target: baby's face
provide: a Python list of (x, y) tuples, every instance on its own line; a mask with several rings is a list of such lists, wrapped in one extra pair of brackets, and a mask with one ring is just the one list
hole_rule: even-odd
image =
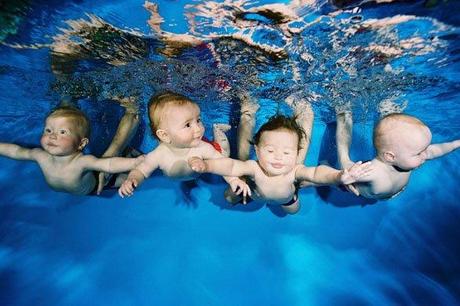
[(291, 131), (283, 129), (279, 130), (267, 131), (263, 132), (260, 138), (259, 143), (256, 147), (256, 152), (260, 166), (269, 176), (273, 176), (285, 174), (289, 172), (293, 169), (297, 162), (298, 144), (298, 135)]
[(419, 128), (408, 131), (403, 131), (394, 139), (395, 141), (394, 145), (395, 147), (394, 153), (396, 158), (392, 164), (402, 169), (409, 171), (417, 168), (425, 162), (426, 158), (426, 148), (430, 145), (431, 141), (431, 133), (428, 128), (424, 127)]
[(166, 131), (169, 137), (171, 146), (172, 145), (179, 148), (188, 148), (195, 147), (199, 145), (204, 134), (204, 127), (201, 121), (199, 108), (196, 104), (188, 103), (181, 106), (171, 106), (166, 109), (164, 119), (160, 125), (160, 128)]
[(41, 145), (45, 151), (52, 155), (59, 156), (64, 156), (72, 154), (78, 151), (80, 146), (81, 140), (77, 133), (76, 129), (73, 122), (69, 118), (63, 117), (50, 117), (46, 119), (45, 125), (41, 139)]

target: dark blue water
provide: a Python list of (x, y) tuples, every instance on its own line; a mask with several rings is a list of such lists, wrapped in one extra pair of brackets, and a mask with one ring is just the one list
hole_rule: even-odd
[[(0, 158), (0, 301), (2, 305), (442, 305), (460, 304), (460, 254), (459, 153), (455, 152), (440, 159), (428, 162), (414, 173), (406, 190), (394, 199), (365, 206), (359, 200), (336, 191), (326, 200), (321, 192), (312, 188), (300, 191), (302, 208), (298, 215), (282, 218), (275, 216), (265, 207), (230, 207), (223, 198), (224, 184), (218, 177), (204, 177), (192, 188), (158, 175), (150, 178), (131, 198), (123, 199), (110, 190), (101, 197), (80, 197), (55, 192), (47, 186), (37, 165)], [(282, 99), (297, 91), (312, 102), (316, 116), (307, 165), (314, 165), (335, 150), (329, 134), (334, 119), (332, 106), (351, 101), (356, 117), (352, 154), (357, 160), (374, 157), (371, 142), (372, 128), (384, 100), (423, 120), (432, 130), (434, 143), (456, 139), (460, 136), (459, 77), (459, 1), (364, 4), (354, 12), (351, 5), (342, 12), (330, 4), (320, 2), (294, 9), (298, 15), (288, 26), (299, 31), (287, 36), (282, 24), (271, 15), (256, 11), (261, 5), (277, 1), (245, 3), (241, 19), (251, 24), (233, 23), (224, 17), (236, 7), (234, 1), (226, 1), (225, 13), (214, 15), (190, 1), (158, 1), (159, 13), (164, 19), (161, 29), (168, 33), (185, 33), (192, 28), (185, 15), (193, 11), (199, 25), (192, 34), (208, 44), (184, 49), (173, 55), (163, 54), (164, 43), (147, 24), (150, 14), (142, 7), (143, 1), (39, 1), (32, 3), (24, 1), (7, 8), (14, 20), (3, 25), (0, 52), (0, 141), (38, 147), (43, 121), (48, 111), (58, 104), (61, 94), (80, 95), (79, 105), (90, 117), (93, 131), (89, 150), (97, 155), (103, 152), (115, 130), (123, 109), (107, 98), (114, 93), (139, 95), (142, 113), (149, 95), (161, 89), (173, 89), (196, 99), (201, 106), (209, 137), (213, 122), (237, 122), (238, 103), (233, 90), (239, 88), (249, 89), (262, 105), (257, 118), (258, 126), (275, 112), (290, 112)], [(135, 36), (147, 50), (142, 56), (132, 58), (130, 51), (120, 66), (96, 55), (109, 54), (114, 58), (117, 34), (112, 42), (104, 33), (101, 39), (114, 45), (95, 44), (88, 58), (79, 60), (69, 81), (57, 80), (50, 68), (50, 50), (56, 35), (69, 28), (64, 20), (89, 19), (85, 13), (94, 14), (112, 26), (127, 32), (137, 28)], [(146, 115), (133, 145), (146, 153), (157, 144), (150, 136)], [(254, 45), (223, 37), (239, 31), (253, 39)], [(398, 15), (405, 16), (405, 21), (383, 26), (377, 25)], [(120, 39), (120, 49), (126, 48), (126, 40)], [(230, 137), (234, 147), (235, 135), (233, 131)]]

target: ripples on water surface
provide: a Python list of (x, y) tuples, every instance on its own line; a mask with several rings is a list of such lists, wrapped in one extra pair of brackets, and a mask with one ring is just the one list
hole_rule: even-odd
[[(277, 111), (287, 111), (283, 99), (294, 91), (311, 101), (316, 112), (315, 125), (308, 164), (318, 164), (321, 141), (326, 124), (334, 120), (333, 107), (351, 102), (357, 123), (353, 155), (362, 159), (372, 157), (370, 138), (373, 123), (382, 111), (403, 110), (419, 117), (431, 127), (436, 142), (459, 138), (459, 31), (459, 1), (367, 2), (284, 1), (238, 1), (160, 1), (155, 3), (136, 1), (8, 1), (1, 5), (0, 58), (1, 125), (0, 140), (37, 145), (44, 116), (62, 95), (77, 95), (94, 123), (92, 152), (101, 152), (109, 141), (121, 111), (107, 99), (117, 95), (139, 96), (141, 110), (152, 93), (169, 88), (199, 101), (208, 130), (213, 122), (234, 122), (238, 109), (235, 89), (250, 90), (263, 106), (258, 115), (258, 124)], [(255, 212), (240, 212), (225, 205), (220, 197), (224, 185), (203, 181), (191, 192), (192, 205), (181, 197), (178, 185), (160, 177), (153, 177), (135, 197), (123, 201), (113, 195), (101, 198), (80, 198), (49, 191), (35, 165), (1, 159), (0, 183), (0, 300), (5, 304), (84, 305), (88, 304), (249, 305), (264, 303), (271, 305), (455, 305), (459, 303), (459, 231), (457, 225), (459, 217), (458, 151), (444, 158), (430, 162), (415, 173), (405, 193), (393, 200), (362, 208), (356, 205), (344, 208), (320, 200), (315, 190), (301, 191), (303, 207), (299, 216), (279, 219), (263, 208)], [(151, 150), (153, 143), (145, 126), (135, 143), (144, 151)]]

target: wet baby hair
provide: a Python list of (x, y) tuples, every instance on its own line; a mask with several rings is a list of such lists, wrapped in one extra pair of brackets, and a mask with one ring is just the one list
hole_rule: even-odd
[(73, 124), (75, 128), (75, 132), (81, 139), (90, 137), (90, 126), (89, 121), (86, 115), (82, 111), (77, 108), (70, 106), (60, 106), (51, 111), (47, 117), (48, 118), (58, 117), (70, 119)]
[(295, 116), (291, 117), (286, 116), (278, 114), (269, 118), (267, 122), (262, 125), (255, 135), (253, 141), (254, 146), (259, 144), (262, 133), (268, 131), (280, 130), (284, 129), (292, 132), (298, 136), (298, 150), (302, 149), (300, 145), (302, 137), (307, 136), (304, 130), (297, 122)]
[(161, 122), (164, 118), (164, 114), (168, 107), (173, 106), (180, 106), (188, 104), (197, 104), (190, 99), (182, 95), (176, 93), (170, 92), (163, 92), (165, 93), (158, 94), (151, 97), (148, 104), (148, 113), (150, 122), (150, 126), (154, 137), (158, 139), (156, 133), (160, 126)]

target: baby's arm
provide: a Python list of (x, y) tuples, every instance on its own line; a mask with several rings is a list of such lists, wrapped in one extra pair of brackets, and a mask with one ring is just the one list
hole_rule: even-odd
[(212, 173), (223, 176), (231, 176), (236, 177), (247, 176), (254, 177), (254, 172), (253, 161), (242, 161), (229, 158), (224, 158), (204, 160), (198, 157), (191, 157), (189, 160), (189, 165), (191, 168), (193, 170), (200, 173)]
[(426, 150), (426, 159), (428, 160), (437, 158), (442, 156), (450, 152), (459, 148), (460, 146), (460, 140), (455, 140), (455, 141), (437, 144), (433, 144), (428, 146)]
[(369, 175), (372, 171), (371, 162), (364, 163), (358, 162), (352, 166), (348, 169), (340, 170), (335, 169), (325, 165), (320, 165), (316, 167), (307, 167), (302, 165), (297, 168), (296, 175), (296, 180), (306, 180), (318, 185), (324, 185), (339, 184), (348, 185), (353, 183), (358, 182), (363, 178)]
[(9, 158), (19, 160), (36, 160), (37, 156), (40, 152), (44, 151), (38, 148), (33, 149), (25, 148), (15, 144), (1, 143), (0, 144), (0, 155), (2, 155)]
[(133, 169), (142, 162), (144, 161), (145, 157), (142, 155), (136, 158), (110, 157), (112, 158), (97, 158), (91, 155), (86, 155), (82, 157), (82, 161), (84, 162), (83, 166), (85, 170), (103, 171), (109, 173), (118, 173), (125, 172), (129, 171)]
[[(241, 194), (244, 196), (249, 195), (247, 194), (251, 195), (250, 189), (246, 182), (238, 177), (234, 176), (223, 176), (223, 178), (229, 185), (231, 189), (234, 193), (238, 195)], [(228, 155), (225, 156), (214, 149), (211, 145), (207, 144), (204, 148), (203, 155), (202, 154), (203, 159), (207, 160), (210, 159), (220, 159), (226, 157), (228, 157)], [(194, 170), (193, 167), (192, 170)]]
[(132, 170), (130, 172), (127, 179), (121, 185), (118, 192), (121, 197), (127, 196), (131, 196), (136, 188), (159, 167), (159, 158), (161, 158), (158, 148), (146, 155), (145, 159)]

